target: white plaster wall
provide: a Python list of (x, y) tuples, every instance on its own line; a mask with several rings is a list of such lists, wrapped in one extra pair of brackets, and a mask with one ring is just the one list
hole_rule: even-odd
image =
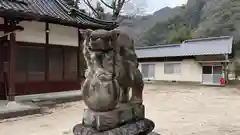
[(52, 44), (64, 45), (71, 46), (78, 46), (78, 29), (73, 27), (69, 27), (60, 25), (50, 24), (49, 26), (50, 30), (49, 37), (49, 43)]
[(202, 80), (202, 69), (201, 67), (196, 61), (192, 60), (182, 60), (184, 61), (168, 62), (169, 63), (180, 63), (181, 65), (181, 72), (176, 74), (164, 74), (164, 62), (149, 62), (139, 63), (139, 69), (141, 72), (141, 65), (143, 64), (152, 63), (150, 64), (155, 64), (155, 80), (168, 81), (184, 81), (197, 82), (201, 82)]
[[(4, 24), (4, 19), (0, 17), (0, 24)], [(0, 31), (0, 36), (3, 36), (4, 32), (2, 31)]]
[(159, 62), (156, 64), (155, 71), (156, 80), (172, 81), (181, 81), (181, 77), (182, 71), (181, 73), (171, 74), (165, 74), (164, 71), (164, 63), (180, 63), (182, 67), (182, 63), (177, 61), (178, 62)]
[(33, 43), (45, 43), (45, 23), (38, 22), (34, 21), (29, 22), (27, 21), (23, 21), (25, 22), (20, 22), (20, 26), (24, 27), (24, 31), (17, 32), (16, 35), (16, 41), (35, 42)]
[(4, 20), (1, 16), (0, 19), (0, 24), (4, 24)]
[[(53, 24), (49, 24), (49, 30), (50, 28), (49, 37), (49, 43), (52, 44), (62, 45), (71, 46), (78, 46), (78, 33), (77, 28), (64, 26), (60, 25)], [(20, 22), (20, 26), (24, 27), (24, 31), (18, 32), (16, 34), (16, 41), (21, 41), (37, 43), (45, 43), (45, 23), (41, 22), (31, 21), (32, 22), (25, 21), (24, 22)]]
[(187, 81), (198, 82), (202, 82), (202, 67), (199, 63), (194, 60), (186, 60), (182, 61), (182, 77), (181, 81)]

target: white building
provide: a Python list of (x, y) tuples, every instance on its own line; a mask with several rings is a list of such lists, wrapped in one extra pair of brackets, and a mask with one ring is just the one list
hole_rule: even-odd
[(136, 48), (136, 52), (138, 57), (139, 63), (139, 68), (143, 75), (144, 80), (159, 81), (187, 82), (192, 82), (205, 84), (209, 84), (220, 85), (220, 79), (224, 78), (227, 83), (227, 66), (231, 60), (232, 56), (232, 46), (233, 38), (227, 36), (225, 37), (217, 37), (205, 38), (199, 39), (187, 40), (180, 44), (163, 45), (144, 47)]

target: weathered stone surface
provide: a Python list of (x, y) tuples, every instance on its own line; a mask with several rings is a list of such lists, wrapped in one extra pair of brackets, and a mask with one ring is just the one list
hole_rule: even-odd
[(145, 118), (145, 106), (140, 104), (133, 104), (133, 114), (136, 120), (137, 119), (141, 119)]
[(145, 119), (143, 120), (135, 121), (135, 122), (133, 121), (129, 123), (127, 123), (123, 125), (110, 130), (105, 131), (101, 132), (98, 131), (93, 128), (85, 126), (86, 125), (79, 124), (74, 127), (73, 131), (75, 135), (145, 135), (149, 133), (153, 130), (155, 125), (154, 124), (151, 120)]
[[(85, 80), (82, 87), (83, 93), (83, 99), (88, 108), (92, 110), (100, 112), (104, 112), (114, 110), (118, 103), (125, 103), (134, 102), (142, 105), (142, 93), (144, 85), (142, 78), (142, 75), (138, 68), (137, 56), (135, 52), (134, 41), (128, 35), (117, 30), (108, 31), (104, 30), (87, 30), (84, 35), (85, 35), (85, 39), (83, 45), (83, 52), (86, 63), (88, 68), (85, 74), (86, 79)], [(128, 96), (130, 88), (132, 89), (132, 95), (130, 101)]]
[[(150, 120), (145, 119), (145, 108), (142, 104), (142, 93), (144, 85), (141, 73), (138, 68), (137, 56), (135, 52), (134, 42), (128, 35), (117, 30), (108, 31), (104, 30), (86, 30), (85, 34), (85, 39), (83, 45), (83, 53), (88, 68), (85, 74), (86, 79), (85, 80), (82, 87), (83, 93), (83, 99), (88, 109), (85, 109), (82, 124), (76, 125), (74, 128), (75, 135), (122, 135), (145, 135), (151, 132), (154, 127), (154, 123)], [(132, 92), (130, 99), (129, 97), (129, 92), (130, 88)]]
[(83, 99), (88, 108), (92, 110), (102, 112), (114, 110), (118, 102), (120, 90), (117, 82), (115, 76), (115, 65), (116, 61), (115, 58), (116, 54), (111, 43), (107, 40), (105, 39), (109, 39), (109, 32), (105, 30), (98, 30), (94, 31), (88, 30), (86, 34), (85, 40), (83, 46), (83, 52), (87, 65), (88, 68), (85, 74), (86, 78), (84, 82), (82, 87), (83, 93)]
[(117, 126), (130, 121), (135, 120), (145, 119), (144, 112), (144, 105), (138, 104), (133, 104), (127, 103), (129, 104), (119, 104), (113, 111), (103, 112), (96, 112), (89, 109), (85, 109), (84, 112), (83, 121), (83, 125), (91, 127), (99, 131), (102, 131), (111, 129), (117, 127)]
[(161, 135), (155, 132), (151, 132), (147, 134), (150, 135)]

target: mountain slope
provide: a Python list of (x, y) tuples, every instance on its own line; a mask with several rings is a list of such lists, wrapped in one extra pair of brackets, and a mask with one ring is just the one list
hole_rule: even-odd
[[(185, 33), (190, 33), (192, 38), (204, 37), (215, 36), (225, 36), (227, 35), (234, 36), (235, 40), (240, 40), (240, 0), (189, 0), (185, 7), (184, 6), (180, 14), (169, 20), (164, 22), (158, 22), (142, 36), (140, 41), (146, 45), (162, 44), (172, 42), (167, 39), (171, 39), (172, 33), (180, 33), (179, 30), (185, 30)], [(176, 36), (181, 36), (180, 34)]]
[(159, 9), (161, 10), (155, 12), (154, 14), (146, 16), (140, 16), (132, 18), (124, 19), (121, 23), (119, 28), (123, 31), (127, 33), (133, 38), (136, 40), (140, 37), (141, 37), (143, 33), (156, 24), (156, 22), (162, 22), (166, 21), (170, 18), (172, 18), (180, 13), (182, 9), (179, 7), (174, 8), (166, 7), (162, 9)]

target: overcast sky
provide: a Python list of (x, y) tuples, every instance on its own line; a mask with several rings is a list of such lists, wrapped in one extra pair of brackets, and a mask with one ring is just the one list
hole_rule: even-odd
[[(170, 7), (174, 7), (179, 6), (183, 4), (186, 4), (187, 0), (133, 0), (129, 1), (135, 3), (136, 5), (140, 5), (142, 5), (140, 6), (145, 5), (143, 6), (146, 12), (146, 14), (150, 14), (158, 10), (167, 6)], [(95, 5), (97, 0), (89, 0), (92, 1), (92, 4)], [(111, 0), (105, 0), (105, 2), (110, 3), (113, 1)], [(107, 8), (105, 10), (106, 12), (110, 12), (111, 10)], [(130, 5), (130, 11), (132, 9)], [(85, 8), (87, 7), (85, 6), (84, 6)], [(127, 8), (128, 9), (129, 11), (129, 8)], [(139, 3), (137, 4), (136, 3)]]
[(155, 11), (165, 7), (167, 6), (172, 7), (179, 6), (183, 4), (186, 4), (187, 0), (146, 0), (148, 5), (147, 9), (147, 13), (151, 13), (155, 12)]

